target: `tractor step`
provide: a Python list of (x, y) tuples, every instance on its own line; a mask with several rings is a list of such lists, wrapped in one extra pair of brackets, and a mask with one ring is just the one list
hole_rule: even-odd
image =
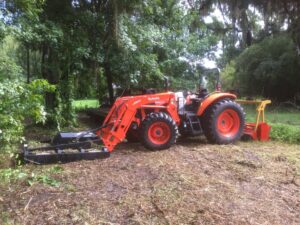
[(201, 135), (202, 133), (202, 129), (200, 120), (198, 116), (194, 115), (189, 115), (188, 117), (187, 115), (187, 120), (189, 124), (191, 135), (196, 136)]

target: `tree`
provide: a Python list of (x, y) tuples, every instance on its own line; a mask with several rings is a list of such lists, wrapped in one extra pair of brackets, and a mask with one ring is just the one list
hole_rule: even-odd
[(241, 89), (242, 93), (248, 95), (259, 95), (280, 101), (284, 101), (293, 98), (296, 94), (300, 92), (299, 84), (300, 80), (299, 72), (300, 68), (300, 64), (295, 45), (290, 37), (285, 35), (274, 38), (270, 36), (258, 44), (253, 45), (242, 53), (236, 60), (236, 74), (235, 76), (236, 82)]

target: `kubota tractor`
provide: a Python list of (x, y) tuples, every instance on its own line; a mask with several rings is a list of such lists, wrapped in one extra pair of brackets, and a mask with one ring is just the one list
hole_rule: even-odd
[[(235, 101), (236, 97), (234, 94), (217, 92), (210, 94), (188, 96), (184, 96), (182, 93), (166, 92), (164, 93), (139, 95), (137, 96), (121, 97), (117, 99), (107, 115), (102, 126), (94, 130), (76, 133), (59, 133), (54, 139), (51, 146), (35, 148), (28, 148), (26, 144), (24, 147), (24, 156), (25, 160), (37, 163), (49, 163), (57, 161), (67, 162), (82, 159), (90, 159), (107, 157), (119, 143), (126, 139), (129, 141), (140, 141), (147, 149), (154, 150), (166, 149), (175, 143), (179, 134), (184, 137), (196, 136), (204, 134), (209, 142), (219, 144), (227, 144), (237, 141), (243, 133), (245, 121), (245, 115), (241, 106)], [(89, 150), (93, 143), (103, 143), (102, 150)], [(44, 153), (50, 150), (55, 151), (55, 154)], [(77, 149), (68, 153), (66, 149)], [(42, 154), (36, 152), (43, 151)]]

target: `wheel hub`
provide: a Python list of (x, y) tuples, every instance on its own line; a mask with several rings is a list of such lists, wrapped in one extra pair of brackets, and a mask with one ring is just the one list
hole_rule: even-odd
[(155, 131), (157, 136), (161, 136), (162, 133), (160, 129), (158, 129)]
[(169, 127), (166, 123), (162, 122), (155, 122), (149, 127), (148, 134), (149, 138), (151, 141), (152, 142), (159, 145), (165, 144), (169, 139), (171, 136), (171, 132)]
[(239, 116), (236, 111), (235, 111), (231, 109), (227, 109), (220, 113), (219, 117), (218, 115), (217, 124), (217, 128), (219, 132), (223, 135), (227, 137), (231, 137), (235, 135), (238, 131), (240, 126), (240, 120)]

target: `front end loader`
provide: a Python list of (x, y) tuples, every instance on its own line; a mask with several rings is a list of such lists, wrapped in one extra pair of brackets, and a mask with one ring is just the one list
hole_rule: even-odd
[(23, 153), (25, 161), (41, 164), (57, 162), (68, 162), (83, 159), (88, 160), (108, 157), (118, 144), (124, 140), (141, 142), (147, 149), (154, 150), (158, 150), (167, 149), (175, 143), (178, 136), (187, 137), (196, 136), (204, 134), (211, 143), (222, 144), (226, 144), (234, 142), (240, 139), (243, 133), (245, 122), (245, 114), (241, 106), (235, 101), (236, 97), (234, 94), (217, 92), (209, 94), (195, 94), (191, 97), (185, 96), (180, 92), (176, 93), (172, 92), (166, 92), (164, 93), (140, 95), (117, 98), (106, 117), (101, 127), (93, 130), (76, 133), (59, 133), (53, 140), (50, 146), (34, 148), (30, 148), (25, 144), (23, 148)]

